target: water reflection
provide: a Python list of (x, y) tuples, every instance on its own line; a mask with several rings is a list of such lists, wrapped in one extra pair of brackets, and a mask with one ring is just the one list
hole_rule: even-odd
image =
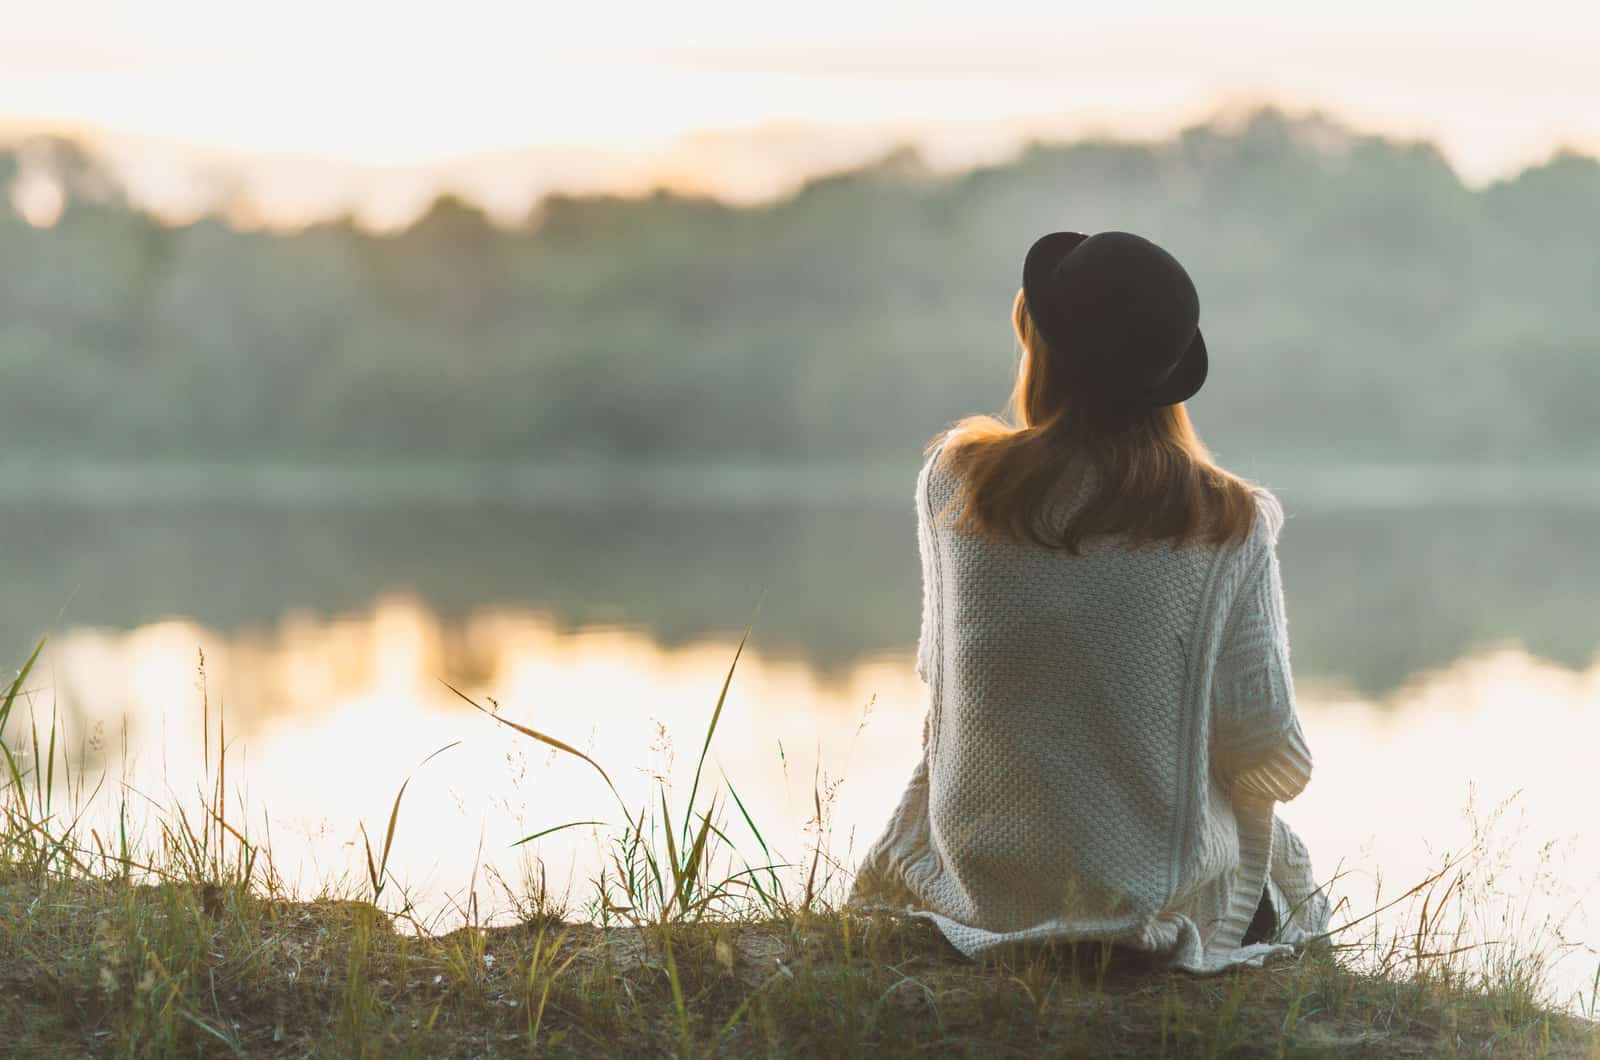
[[(571, 888), (579, 912), (603, 853), (600, 829), (571, 830), (513, 851), (520, 837), (565, 821), (619, 817), (604, 784), (588, 767), (507, 732), (454, 698), (439, 678), (499, 701), (506, 715), (558, 735), (605, 764), (629, 806), (643, 803), (655, 775), (668, 776), (681, 800), (735, 642), (719, 636), (667, 647), (638, 630), (568, 630), (555, 617), (517, 609), (492, 609), (443, 620), (413, 598), (391, 598), (362, 616), (327, 621), (293, 617), (272, 633), (221, 635), (185, 622), (160, 622), (124, 634), (77, 629), (53, 642), (36, 708), (59, 702), (85, 747), (113, 777), (158, 803), (191, 796), (204, 782), (204, 717), (226, 718), (233, 817), (269, 846), (288, 883), (307, 894), (327, 882), (362, 878), (358, 823), (381, 832), (398, 787), (410, 775), (391, 866), (422, 913), (446, 924), (458, 915), (476, 866), (480, 902), (490, 911), (507, 905), (486, 882), (490, 868), (515, 882), (537, 856), (557, 889)], [(1498, 827), (1508, 846), (1500, 882), (1538, 918), (1553, 915), (1580, 949), (1563, 964), (1563, 982), (1574, 991), (1592, 976), (1600, 944), (1600, 919), (1580, 906), (1600, 879), (1600, 839), (1593, 831), (1593, 749), (1600, 746), (1600, 664), (1576, 670), (1511, 649), (1465, 658), (1379, 699), (1308, 685), (1302, 693), (1305, 723), (1320, 764), (1311, 790), (1284, 812), (1310, 844), (1321, 873), (1348, 872), (1338, 886), (1358, 910), (1371, 908), (1378, 876), (1392, 895), (1472, 840), (1474, 823), (1462, 811), (1473, 803), (1480, 815), (1515, 796)], [(831, 850), (846, 865), (885, 819), (917, 755), (925, 697), (904, 652), (881, 654), (825, 674), (793, 656), (757, 651), (741, 661), (711, 757), (776, 849), (796, 859), (806, 850), (814, 783), (833, 791), (829, 822)], [(1532, 886), (1546, 841), (1559, 884)], [(751, 836), (733, 819), (731, 836), (753, 852)], [(454, 747), (419, 768), (430, 751)]]
[[(276, 633), (283, 615), (303, 612), (315, 621), (367, 610), (387, 592), (410, 592), (454, 625), (492, 606), (547, 613), (566, 629), (626, 624), (669, 646), (738, 633), (763, 590), (767, 599), (754, 641), (766, 656), (794, 656), (821, 670), (846, 670), (864, 658), (909, 649), (917, 633), (919, 578), (908, 498), (871, 503), (843, 498), (835, 504), (660, 507), (641, 502), (571, 509), (395, 505), (373, 508), (182, 505), (0, 508), (7, 587), (0, 604), (0, 657), (24, 650), (43, 630), (87, 626), (130, 630), (179, 614), (236, 639)], [(1586, 666), (1597, 644), (1591, 617), (1600, 598), (1600, 567), (1591, 557), (1600, 532), (1600, 511), (1581, 507), (1338, 509), (1300, 504), (1286, 491), (1290, 519), (1281, 548), (1298, 671), (1304, 679), (1344, 684), (1367, 696), (1384, 697), (1419, 670), (1442, 667), (1487, 645), (1513, 642), (1570, 666)]]

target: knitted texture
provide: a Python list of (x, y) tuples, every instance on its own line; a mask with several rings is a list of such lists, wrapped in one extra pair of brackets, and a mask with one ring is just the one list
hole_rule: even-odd
[[(970, 956), (1009, 943), (1054, 939), (1103, 940), (1165, 954), (1174, 967), (1207, 973), (1281, 952), (1326, 930), (1329, 905), (1314, 880), (1304, 845), (1273, 813), (1275, 802), (1294, 798), (1308, 781), (1312, 763), (1296, 716), (1276, 545), (1283, 512), (1270, 493), (1257, 491), (1257, 517), (1246, 541), (1228, 546), (1151, 544), (1134, 549), (1107, 537), (1086, 543), (1079, 554), (958, 533), (945, 515), (957, 484), (935, 451), (918, 477), (916, 500), (924, 588), (923, 625), (915, 665), (931, 691), (921, 758), (890, 822), (859, 866), (853, 901), (895, 905), (934, 921), (955, 946)], [(1262, 894), (1273, 904), (1280, 929), (1276, 944), (1241, 945)], [(1062, 516), (1082, 500), (1086, 484), (1051, 501)]]

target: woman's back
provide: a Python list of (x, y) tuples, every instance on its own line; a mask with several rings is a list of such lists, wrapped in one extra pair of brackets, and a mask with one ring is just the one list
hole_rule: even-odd
[[(1219, 594), (1235, 592), (1251, 541), (1242, 546), (1147, 544), (1134, 549), (1110, 536), (1086, 542), (1078, 553), (959, 532), (943, 513), (956, 493), (954, 474), (935, 454), (919, 479), (917, 499), (932, 593), (922, 649), (934, 705), (929, 734), (929, 811), (950, 877), (947, 886), (970, 921), (1013, 931), (1059, 915), (1069, 899), (1076, 914), (1137, 919), (1155, 914), (1186, 881), (1214, 873), (1233, 838), (1226, 817), (1210, 812), (1209, 775), (1192, 767), (1204, 749), (1209, 690), (1222, 622)], [(1088, 483), (1062, 489), (1057, 510), (1063, 517), (1085, 498)]]

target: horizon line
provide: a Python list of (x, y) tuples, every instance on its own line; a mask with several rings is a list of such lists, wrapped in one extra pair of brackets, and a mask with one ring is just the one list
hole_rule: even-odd
[[(1470, 180), (1436, 134), (1366, 127), (1326, 106), (1298, 106), (1269, 99), (1237, 96), (1203, 109), (1204, 117), (1175, 115), (1164, 132), (1121, 131), (1091, 120), (1069, 133), (1027, 132), (1027, 117), (946, 125), (1013, 127), (1003, 148), (961, 161), (938, 161), (939, 152), (927, 139), (935, 130), (926, 122), (881, 122), (856, 125), (803, 119), (779, 119), (729, 127), (709, 127), (679, 134), (653, 150), (616, 146), (523, 142), (445, 153), (428, 161), (384, 162), (345, 159), (312, 151), (253, 150), (206, 144), (86, 122), (60, 122), (0, 117), (0, 150), (21, 154), (40, 144), (66, 144), (109, 170), (130, 207), (170, 229), (217, 221), (235, 231), (286, 234), (342, 223), (370, 235), (399, 235), (412, 229), (443, 203), (454, 202), (473, 208), (496, 230), (519, 231), (535, 225), (541, 209), (553, 199), (638, 201), (662, 196), (713, 203), (733, 210), (771, 207), (789, 202), (820, 182), (869, 173), (908, 155), (931, 178), (954, 179), (1015, 164), (1026, 152), (1091, 144), (1158, 147), (1178, 144), (1185, 135), (1204, 129), (1235, 135), (1266, 117), (1306, 131), (1321, 128), (1352, 143), (1369, 140), (1433, 151), (1461, 185), (1474, 193), (1511, 183), (1569, 157), (1600, 162), (1600, 150), (1554, 138), (1538, 156), (1526, 158), (1484, 180)], [(366, 177), (369, 196), (384, 177), (430, 180), (432, 187), (405, 216), (374, 222), (358, 202), (299, 213), (252, 209), (248, 188), (234, 199), (208, 202), (194, 210), (164, 210), (133, 186), (126, 161), (116, 159), (118, 141), (169, 152), (164, 160), (194, 179), (208, 171), (215, 179), (218, 167), (289, 164)], [(842, 161), (798, 165), (787, 179), (774, 180), (768, 194), (729, 193), (730, 181), (711, 174), (696, 180), (671, 175), (670, 152), (722, 141), (754, 141), (772, 135), (815, 136), (849, 129), (877, 137), (877, 143)], [(460, 170), (515, 156), (569, 152), (640, 167), (630, 175), (624, 167), (583, 187), (523, 179), (525, 207), (511, 214), (462, 185)], [(237, 170), (222, 175), (247, 182)], [(25, 214), (12, 191), (12, 208)], [(18, 181), (27, 175), (19, 164)]]

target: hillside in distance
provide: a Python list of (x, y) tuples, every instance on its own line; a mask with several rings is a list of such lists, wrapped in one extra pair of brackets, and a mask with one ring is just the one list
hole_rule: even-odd
[(935, 430), (959, 415), (1001, 407), (1015, 360), (1008, 315), (1027, 244), (1052, 228), (1137, 230), (1172, 249), (1196, 277), (1214, 371), (1191, 409), (1207, 438), (1220, 452), (1406, 460), (1593, 456), (1600, 451), (1600, 253), (1600, 161), (1569, 153), (1485, 189), (1467, 187), (1434, 147), (1356, 134), (1330, 121), (1262, 110), (1243, 120), (1212, 122), (1161, 142), (1084, 141), (1032, 146), (1012, 162), (954, 175), (934, 174), (910, 151), (817, 181), (780, 202), (743, 206), (675, 195), (548, 198), (520, 227), (496, 227), (476, 206), (445, 196), (404, 232), (374, 235), (345, 220), (287, 233), (236, 230), (217, 218), (169, 227), (130, 204), (104, 164), (66, 142), (0, 152), (0, 188), (42, 180), (65, 192), (65, 208), (44, 228), (0, 208), (0, 445), (8, 458), (563, 461), (912, 459)]

